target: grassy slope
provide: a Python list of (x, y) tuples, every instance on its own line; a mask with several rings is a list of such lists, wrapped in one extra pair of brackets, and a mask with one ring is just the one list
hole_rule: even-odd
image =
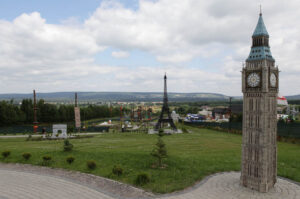
[[(99, 135), (93, 138), (77, 140), (70, 140), (75, 149), (71, 152), (62, 152), (63, 141), (35, 141), (25, 142), (24, 138), (14, 139), (0, 139), (0, 151), (9, 150), (13, 153), (7, 160), (0, 159), (3, 162), (16, 162), (40, 165), (43, 154), (52, 156), (53, 160), (50, 166), (91, 173), (110, 178), (130, 184), (134, 184), (134, 180), (137, 174), (143, 172), (149, 173), (151, 177), (151, 182), (142, 188), (155, 192), (164, 193), (182, 189), (192, 185), (197, 181), (210, 174), (222, 171), (240, 170), (241, 142), (241, 136), (202, 129), (192, 129), (196, 133), (167, 136), (163, 138), (167, 146), (169, 157), (165, 162), (168, 164), (168, 168), (163, 170), (150, 168), (155, 159), (149, 155), (157, 138), (155, 135), (136, 134), (107, 134)], [(286, 143), (278, 143), (278, 174), (300, 182), (300, 146)], [(121, 177), (117, 177), (111, 173), (112, 167), (116, 164), (121, 165), (125, 172)], [(95, 160), (97, 163), (97, 168), (93, 171), (89, 171), (86, 167), (86, 160)], [(27, 162), (20, 156), (24, 152), (30, 152), (33, 157)], [(71, 165), (65, 164), (65, 158), (71, 155), (75, 157), (75, 162)]]

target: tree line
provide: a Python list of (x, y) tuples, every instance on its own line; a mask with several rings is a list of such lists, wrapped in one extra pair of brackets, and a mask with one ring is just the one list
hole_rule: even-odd
[[(34, 107), (32, 99), (23, 99), (21, 105), (17, 105), (13, 103), (13, 100), (9, 101), (0, 101), (0, 126), (16, 125), (23, 124), (33, 124), (34, 111), (33, 109)], [(74, 122), (74, 105), (57, 105), (45, 103), (44, 99), (37, 100), (37, 119), (39, 123), (67, 122)], [(88, 105), (80, 108), (81, 120), (86, 120), (98, 118), (111, 117), (116, 117), (120, 116), (120, 107), (109, 107), (105, 105)]]

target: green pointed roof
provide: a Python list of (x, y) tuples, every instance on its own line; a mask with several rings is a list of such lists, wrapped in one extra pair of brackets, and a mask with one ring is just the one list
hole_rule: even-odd
[(257, 36), (264, 35), (269, 36), (269, 35), (265, 26), (262, 16), (262, 14), (260, 14), (258, 22), (254, 32), (252, 36)]

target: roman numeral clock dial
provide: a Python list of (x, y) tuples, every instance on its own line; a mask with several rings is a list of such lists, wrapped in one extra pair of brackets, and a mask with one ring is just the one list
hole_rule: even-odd
[(275, 74), (273, 73), (271, 73), (270, 78), (270, 83), (272, 87), (276, 87), (277, 82), (277, 78)]
[(252, 73), (248, 75), (247, 79), (247, 83), (249, 87), (256, 87), (258, 86), (260, 82), (260, 78), (259, 74), (255, 73)]

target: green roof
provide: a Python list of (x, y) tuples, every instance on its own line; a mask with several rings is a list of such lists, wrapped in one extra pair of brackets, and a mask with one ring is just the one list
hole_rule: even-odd
[(247, 59), (247, 61), (258, 60), (267, 59), (273, 61), (275, 61), (273, 57), (272, 58), (272, 54), (269, 47), (265, 46), (260, 46), (256, 47), (252, 47), (249, 55)]
[(257, 36), (264, 35), (269, 36), (269, 35), (265, 26), (262, 16), (262, 14), (260, 14), (258, 22), (254, 32), (252, 36)]

